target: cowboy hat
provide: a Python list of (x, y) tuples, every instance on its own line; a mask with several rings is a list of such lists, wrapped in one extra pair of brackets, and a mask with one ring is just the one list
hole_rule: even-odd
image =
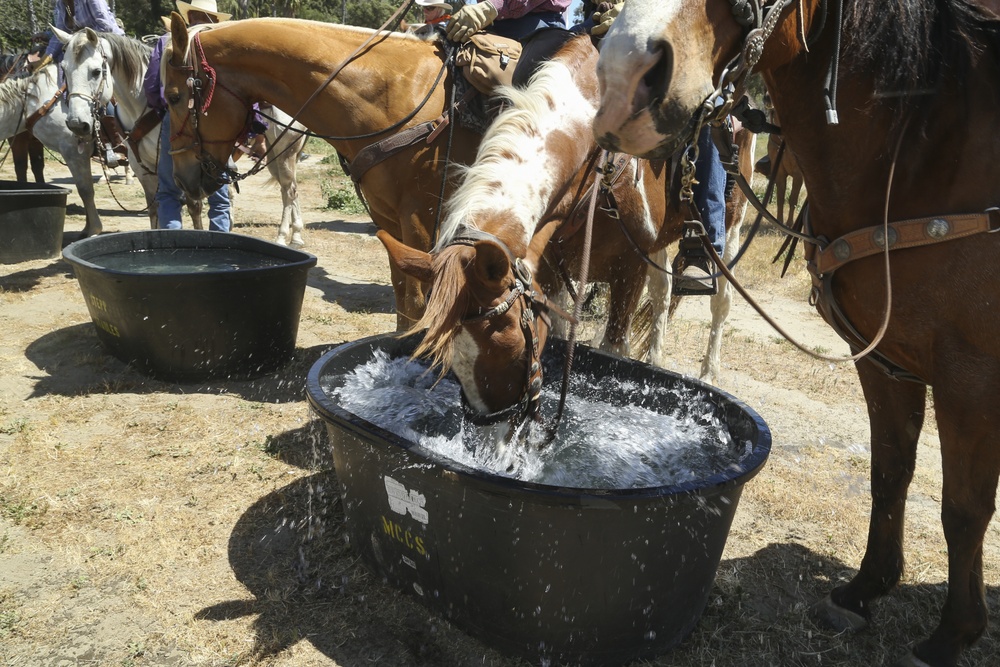
[(219, 12), (216, 0), (193, 0), (189, 3), (182, 0), (176, 0), (176, 4), (177, 10), (185, 20), (185, 23), (191, 24), (188, 16), (191, 11), (201, 12), (213, 17), (219, 22), (229, 20), (232, 15), (227, 13)]
[(441, 2), (433, 0), (415, 0), (415, 4), (416, 4), (422, 7), (433, 8), (439, 8), (447, 10), (452, 12), (452, 7), (449, 3), (445, 2)]

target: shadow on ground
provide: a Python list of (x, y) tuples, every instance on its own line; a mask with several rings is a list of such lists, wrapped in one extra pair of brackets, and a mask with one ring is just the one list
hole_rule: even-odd
[(69, 279), (73, 279), (72, 269), (68, 263), (59, 258), (54, 259), (51, 263), (39, 268), (22, 270), (0, 277), (0, 293), (20, 293), (27, 292), (35, 287), (44, 279), (59, 276)]
[(309, 230), (318, 230), (347, 233), (354, 233), (369, 236), (375, 236), (377, 228), (371, 220), (333, 220), (329, 221), (325, 221), (306, 223), (305, 228)]
[[(231, 535), (228, 550), (232, 570), (254, 597), (220, 603), (196, 612), (197, 620), (222, 621), (253, 615), (256, 639), (252, 657), (265, 661), (305, 638), (342, 667), (384, 664), (396, 667), (469, 666), (526, 667), (528, 663), (497, 653), (422, 607), (416, 600), (382, 583), (362, 566), (346, 539), (346, 527), (334, 473), (328, 468), (261, 498), (240, 517)], [(723, 559), (706, 609), (693, 633), (670, 653), (639, 663), (647, 667), (686, 667), (697, 664), (739, 664), (751, 667), (777, 664), (796, 666), (827, 665), (890, 664), (934, 628), (920, 626), (927, 607), (935, 612), (944, 599), (945, 584), (903, 585), (876, 605), (873, 629), (852, 635), (838, 633), (816, 626), (808, 612), (809, 606), (854, 573), (853, 566), (796, 543), (773, 543), (745, 558)], [(963, 658), (962, 667), (992, 666), (998, 642), (987, 635)], [(993, 616), (1000, 614), (1000, 589), (991, 586), (986, 592)], [(304, 447), (324, 446), (322, 437), (295, 439)], [(299, 459), (317, 458), (302, 452)]]
[(337, 343), (296, 349), (292, 360), (281, 369), (250, 379), (232, 380), (223, 378), (200, 382), (168, 382), (146, 376), (109, 354), (100, 342), (93, 323), (89, 322), (55, 330), (40, 337), (27, 346), (26, 357), (42, 372), (34, 377), (35, 385), (29, 399), (52, 395), (73, 396), (86, 394), (147, 393), (190, 394), (194, 393), (238, 395), (247, 400), (275, 403), (304, 401), (306, 376), (314, 363)]
[(310, 270), (307, 284), (311, 287), (318, 289), (323, 293), (323, 299), (328, 302), (338, 304), (347, 311), (366, 314), (370, 313), (391, 314), (395, 313), (395, 302), (392, 286), (373, 283), (353, 283), (341, 282), (334, 277), (323, 267), (317, 266)]

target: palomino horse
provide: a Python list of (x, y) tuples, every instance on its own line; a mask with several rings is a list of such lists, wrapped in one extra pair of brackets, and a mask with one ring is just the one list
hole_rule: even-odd
[[(67, 125), (78, 134), (85, 137), (94, 131), (96, 120), (113, 96), (117, 104), (117, 113), (128, 138), (130, 160), (145, 192), (151, 227), (157, 229), (158, 219), (156, 202), (158, 154), (167, 148), (159, 146), (160, 121), (155, 112), (148, 106), (142, 83), (150, 58), (151, 48), (139, 40), (113, 34), (98, 34), (89, 28), (71, 35), (57, 29), (56, 33), (66, 46), (63, 64), (69, 95)], [(301, 234), (303, 226), (297, 195), (296, 170), (297, 158), (306, 137), (300, 132), (290, 131), (279, 138), (281, 128), (272, 123), (266, 134), (272, 148), (267, 166), (272, 178), (280, 183), (283, 205), (283, 211), (277, 239), (281, 245), (304, 246)], [(188, 198), (188, 208), (195, 228), (202, 229), (202, 203), (200, 199)], [(276, 118), (287, 122), (288, 116), (278, 112)]]
[(937, 629), (902, 660), (903, 665), (953, 666), (988, 625), (982, 568), (984, 534), (993, 514), (1000, 464), (1000, 414), (992, 403), (1000, 391), (1000, 351), (998, 347), (1000, 238), (986, 233), (1000, 228), (1000, 135), (994, 131), (1000, 98), (1000, 6), (996, 0), (912, 0), (908, 2), (783, 0), (771, 3), (718, 0), (629, 0), (605, 41), (599, 65), (604, 100), (593, 129), (602, 145), (640, 155), (660, 156), (690, 142), (705, 100), (731, 80), (739, 89), (744, 75), (755, 66), (763, 75), (809, 190), (807, 256), (820, 312), (858, 352), (877, 342), (876, 351), (856, 361), (870, 416), (872, 507), (866, 554), (855, 577), (816, 609), (838, 628), (857, 628), (870, 620), (873, 601), (892, 589), (903, 573), (904, 509), (930, 386), (940, 438), (943, 474), (942, 521), (949, 558), (948, 592)]
[[(172, 141), (176, 179), (188, 193), (199, 196), (217, 187), (232, 144), (246, 133), (252, 103), (266, 101), (291, 112), (311, 131), (325, 137), (351, 165), (352, 176), (359, 182), (376, 226), (411, 246), (428, 250), (433, 244), (449, 145), (451, 161), (469, 163), (480, 136), (459, 126), (430, 134), (445, 108), (452, 81), (445, 70), (444, 45), (435, 38), (425, 40), (413, 35), (291, 19), (252, 19), (223, 23), (190, 37), (179, 16), (172, 16), (172, 46), (164, 56), (164, 80), (175, 136)], [(419, 284), (392, 267), (398, 330), (408, 329), (423, 311), (424, 296)], [(394, 147), (380, 140), (417, 136), (417, 141)], [(378, 151), (363, 150), (379, 141)], [(197, 108), (189, 109), (189, 99)]]
[(79, 138), (66, 127), (65, 110), (58, 100), (60, 93), (55, 65), (47, 65), (29, 78), (9, 80), (0, 84), (0, 137), (12, 137), (17, 134), (29, 130), (47, 147), (59, 153), (69, 169), (86, 212), (86, 222), (83, 237), (99, 234), (103, 229), (94, 199), (94, 184), (91, 166), (93, 147), (92, 138)]
[[(562, 276), (552, 268), (564, 261), (567, 274), (575, 276), (584, 253), (583, 233), (575, 233), (586, 214), (586, 190), (592, 183), (598, 150), (590, 131), (598, 100), (596, 72), (597, 51), (586, 34), (569, 41), (521, 88), (504, 89), (510, 105), (487, 130), (474, 165), (464, 170), (464, 180), (446, 206), (447, 213), (439, 243), (432, 253), (410, 248), (384, 233), (378, 233), (397, 267), (431, 285), (426, 312), (415, 328), (428, 330), (416, 354), (427, 354), (445, 370), (453, 369), (462, 386), (466, 402), (477, 416), (491, 415), (504, 427), (501, 438), (537, 401), (539, 362), (549, 327), (543, 294), (557, 291)], [(662, 262), (666, 246), (680, 237), (684, 216), (668, 202), (669, 167), (662, 161), (651, 163), (622, 156), (616, 167), (609, 200), (602, 193), (593, 226), (589, 277), (610, 284), (609, 319), (602, 348), (627, 355), (629, 326), (646, 279), (647, 265), (642, 256), (654, 254)], [(654, 324), (655, 361), (663, 364), (667, 306), (670, 288), (669, 273), (650, 272), (651, 298), (660, 313)], [(715, 297), (712, 346), (719, 345), (730, 293), (724, 289)], [(753, 136), (747, 131), (741, 170), (748, 176), (752, 166)], [(730, 218), (732, 249), (738, 244), (742, 207), (734, 207)], [(710, 350), (705, 361), (713, 360), (717, 372), (718, 350)], [(604, 210), (610, 200), (618, 216)]]

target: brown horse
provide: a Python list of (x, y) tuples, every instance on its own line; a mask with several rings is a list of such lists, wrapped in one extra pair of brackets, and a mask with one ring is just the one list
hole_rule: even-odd
[[(1000, 392), (1000, 351), (998, 347), (1000, 238), (984, 232), (1000, 228), (1000, 134), (994, 131), (1000, 92), (1000, 4), (996, 0), (822, 1), (731, 2), (727, 0), (629, 0), (604, 44), (599, 65), (604, 101), (593, 128), (602, 145), (654, 157), (688, 143), (701, 117), (702, 103), (730, 80), (739, 88), (745, 73), (755, 66), (763, 75), (809, 190), (807, 255), (820, 311), (858, 352), (877, 340), (876, 351), (856, 361), (871, 420), (872, 504), (867, 550), (857, 575), (817, 608), (823, 618), (841, 628), (858, 628), (870, 620), (872, 603), (899, 582), (903, 569), (904, 509), (930, 386), (940, 437), (943, 473), (942, 520), (949, 556), (948, 592), (937, 629), (902, 660), (903, 665), (953, 666), (988, 625), (982, 568), (984, 534), (993, 514), (1000, 464), (1000, 413), (992, 402)], [(759, 28), (749, 49), (743, 49), (750, 28)]]
[[(549, 330), (546, 299), (538, 295), (557, 293), (566, 275), (576, 277), (584, 254), (582, 225), (598, 152), (590, 128), (597, 106), (596, 51), (587, 35), (570, 40), (520, 89), (506, 89), (510, 104), (487, 131), (474, 164), (464, 171), (464, 179), (447, 205), (441, 240), (432, 254), (411, 248), (382, 233), (378, 233), (398, 268), (432, 285), (426, 312), (416, 327), (429, 329), (416, 353), (429, 355), (446, 370), (451, 367), (461, 383), (467, 404), (479, 418), (497, 417), (505, 426), (516, 422), (536, 405), (541, 356)], [(654, 163), (626, 158), (613, 161), (612, 200), (602, 194), (594, 221), (589, 279), (610, 283), (609, 318), (602, 347), (621, 354), (627, 354), (629, 328), (646, 279), (647, 267), (642, 255), (656, 255), (662, 263), (666, 247), (680, 237), (684, 216), (668, 202), (669, 167), (660, 160)], [(665, 332), (670, 286), (668, 274), (650, 271), (651, 296), (662, 315), (654, 329)], [(742, 134), (742, 171), (747, 176), (752, 168), (752, 134)], [(736, 228), (729, 245), (735, 251), (743, 209), (734, 202), (728, 222)], [(728, 292), (724, 288), (716, 298), (728, 313)], [(721, 319), (713, 339), (714, 346), (721, 342)], [(607, 209), (611, 200), (620, 221)]]
[[(174, 13), (171, 26), (172, 43), (164, 57), (164, 87), (172, 124), (175, 177), (189, 196), (200, 197), (217, 188), (234, 143), (248, 131), (251, 104), (265, 101), (287, 111), (313, 132), (324, 136), (352, 164), (362, 149), (401, 130), (434, 122), (442, 116), (452, 83), (445, 69), (443, 45), (434, 38), (424, 39), (408, 34), (379, 32), (322, 90), (326, 79), (374, 34), (373, 30), (301, 20), (264, 18), (227, 22), (190, 37), (181, 19)], [(376, 163), (359, 180), (376, 226), (409, 245), (427, 250), (432, 246), (447, 153), (448, 127)], [(408, 329), (423, 310), (424, 297), (419, 285), (392, 268), (392, 279), (396, 297), (397, 329)], [(450, 160), (468, 164), (479, 141), (479, 134), (455, 126)], [(197, 108), (189, 110), (188, 104), (196, 90)]]

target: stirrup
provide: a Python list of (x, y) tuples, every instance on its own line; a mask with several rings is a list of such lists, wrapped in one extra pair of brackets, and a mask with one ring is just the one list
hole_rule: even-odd
[(678, 296), (711, 296), (718, 293), (718, 286), (713, 263), (709, 257), (702, 241), (705, 231), (701, 223), (697, 221), (685, 221), (683, 236), (679, 242), (679, 251), (678, 256), (684, 260), (685, 271), (689, 268), (695, 268), (704, 271), (704, 279), (681, 275), (675, 276), (672, 292)]
[(119, 164), (118, 157), (110, 143), (105, 145), (105, 162), (108, 167), (113, 168), (117, 168)]

